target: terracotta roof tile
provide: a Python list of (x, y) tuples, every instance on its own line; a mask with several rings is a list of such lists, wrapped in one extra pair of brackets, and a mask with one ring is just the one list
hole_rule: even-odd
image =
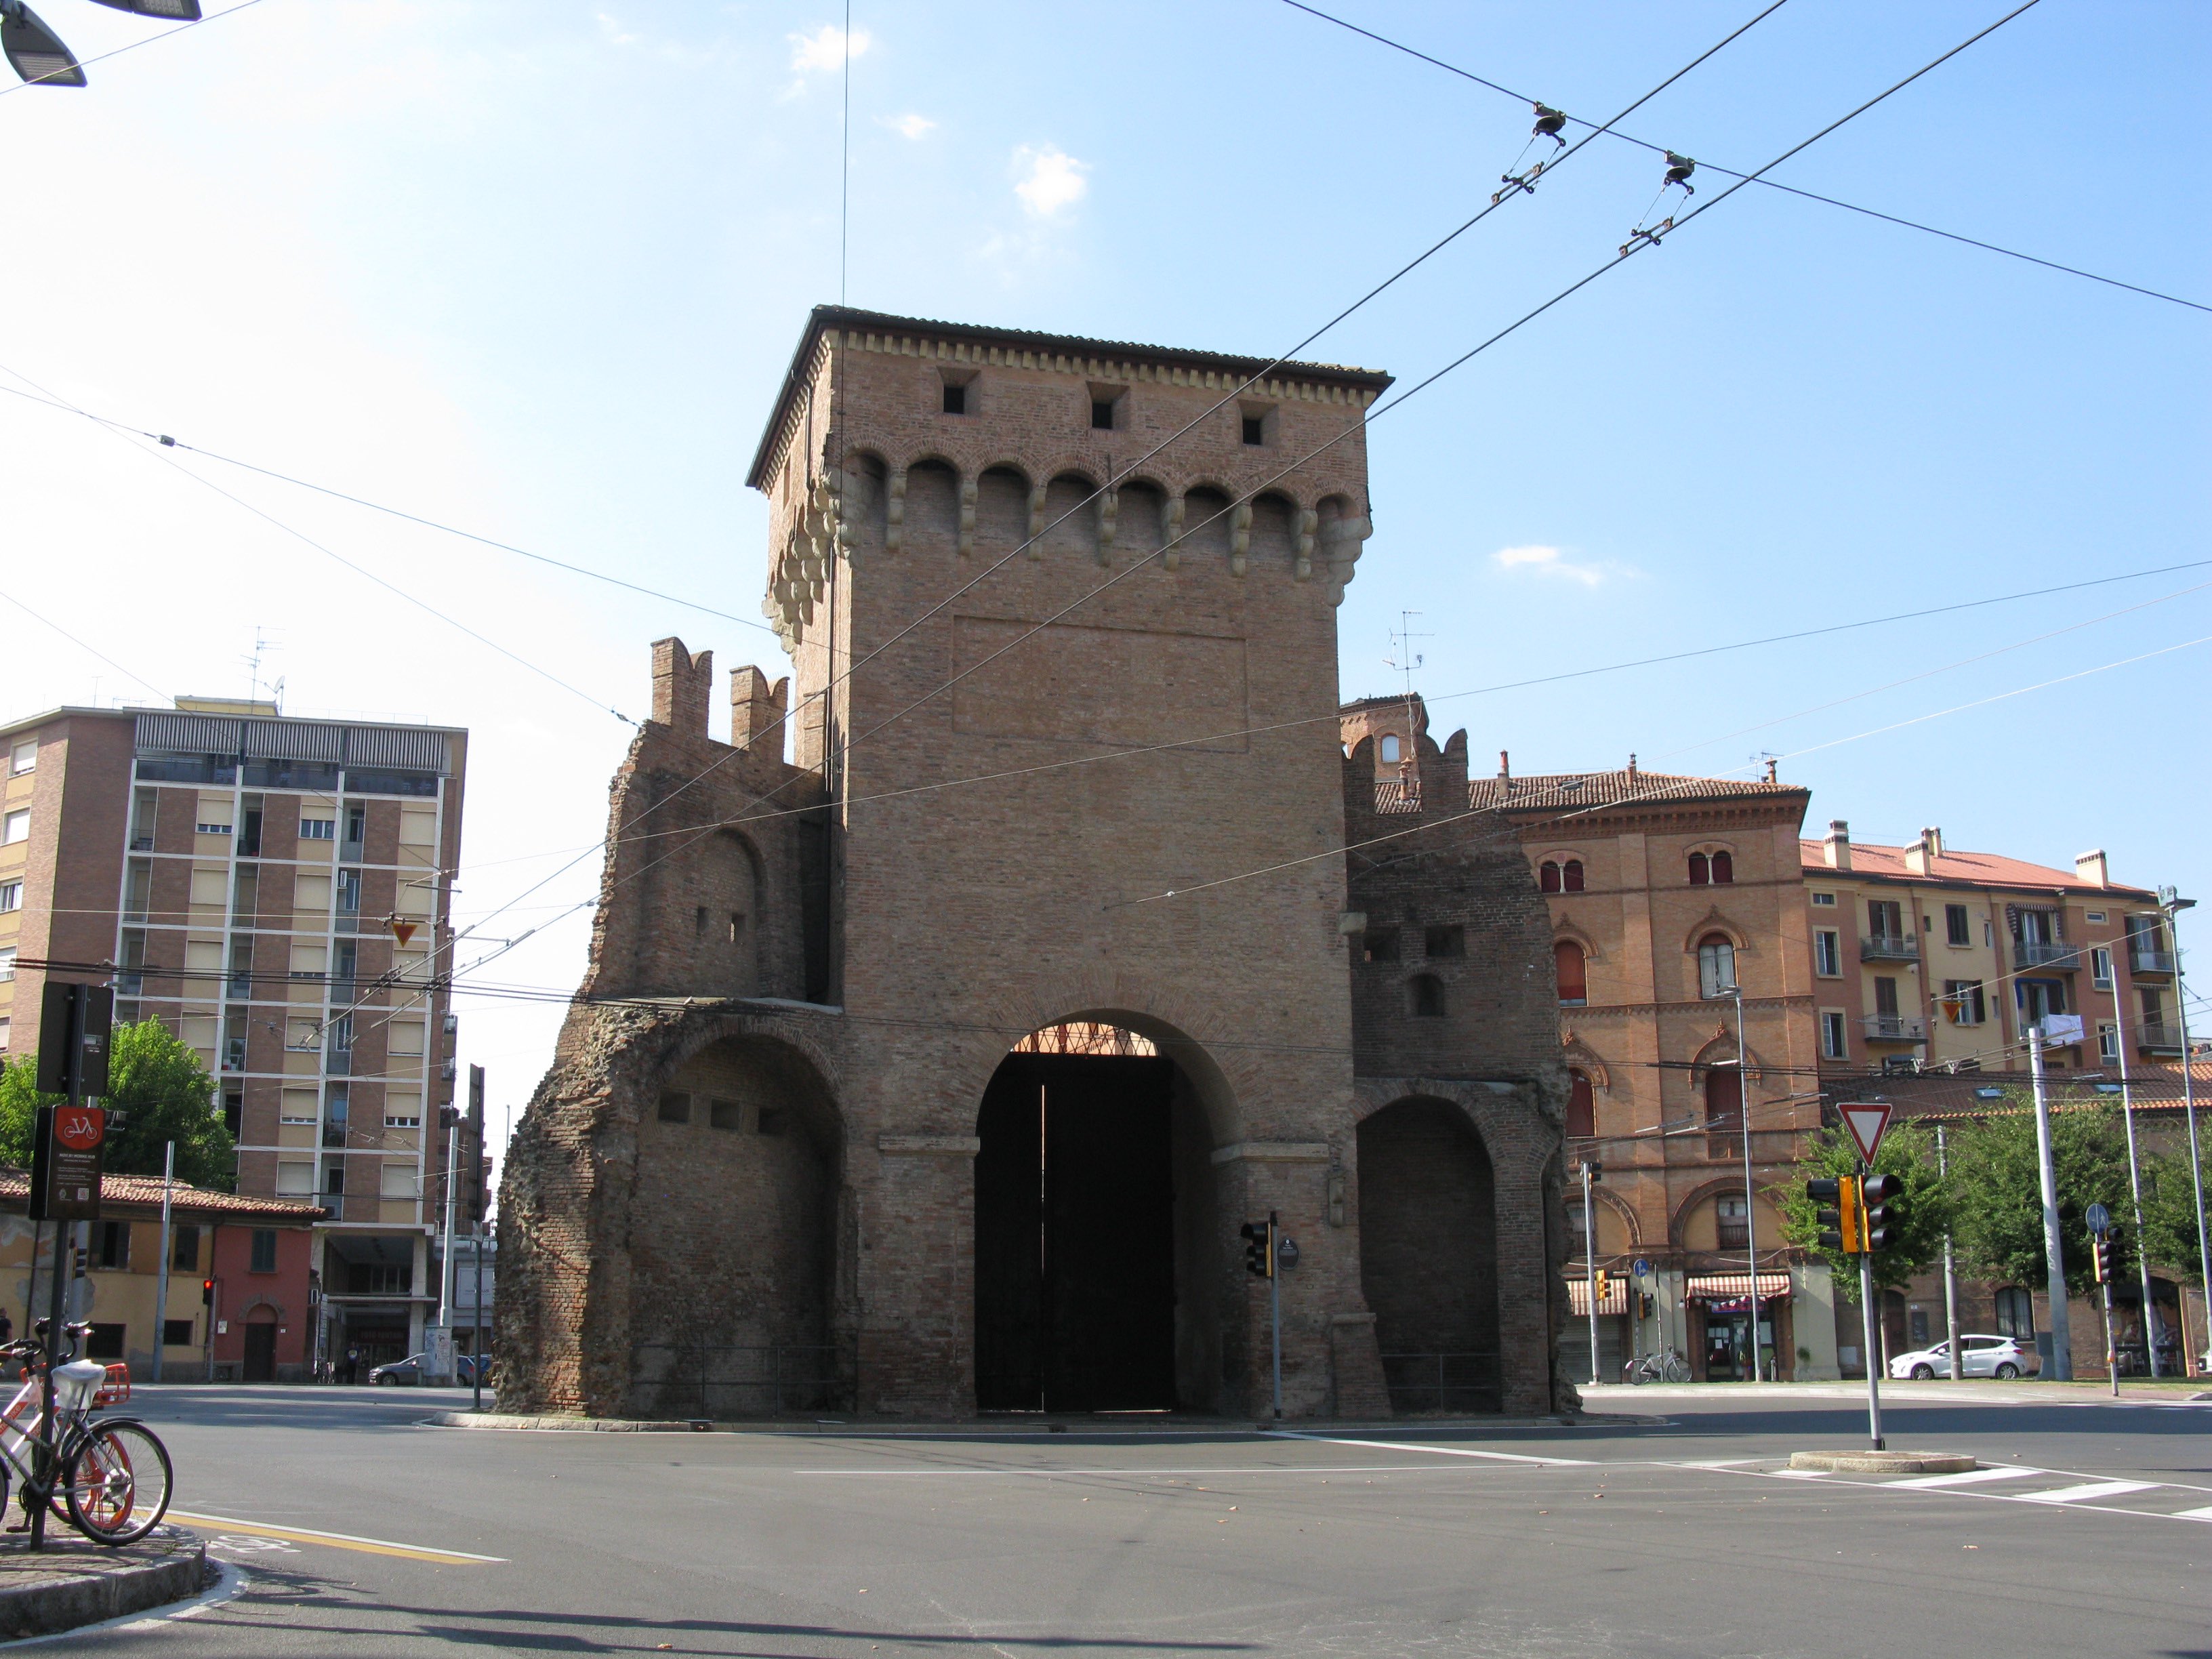
[[(259, 1217), (291, 1221), (311, 1221), (325, 1213), (319, 1206), (285, 1199), (261, 1198), (198, 1188), (178, 1181), (171, 1188), (172, 1211)], [(160, 1206), (164, 1183), (160, 1177), (106, 1175), (102, 1177), (102, 1200)], [(0, 1207), (28, 1203), (29, 1173), (20, 1170), (0, 1169)]]
[(1994, 854), (1945, 850), (1934, 856), (1930, 874), (1922, 875), (1908, 867), (1904, 859), (1908, 848), (1851, 842), (1852, 869), (1840, 871), (1826, 863), (1822, 840), (1800, 839), (1802, 862), (1808, 874), (1840, 880), (1863, 874), (1887, 879), (1940, 884), (2037, 889), (2058, 889), (2085, 893), (2111, 893), (2148, 901), (2155, 896), (2148, 889), (2101, 884), (2084, 879), (2076, 872), (2040, 866)]
[(1515, 811), (1607, 805), (1659, 805), (1681, 799), (1784, 799), (1796, 797), (1809, 799), (1809, 792), (1803, 785), (1638, 771), (1632, 775), (1625, 769), (1611, 772), (1518, 776), (1510, 779), (1488, 776), (1469, 781), (1469, 805), (1477, 810), (1500, 806)]

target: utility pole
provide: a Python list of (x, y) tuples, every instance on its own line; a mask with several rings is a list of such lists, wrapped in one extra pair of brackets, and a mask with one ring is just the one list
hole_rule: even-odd
[(2045, 1084), (2043, 1023), (2039, 1018), (2029, 1029), (2029, 1049), (2049, 1299), (2049, 1322), (2052, 1348), (2051, 1378), (2057, 1381), (2072, 1382), (2070, 1330), (2054, 1159)]
[(1599, 1352), (1599, 1323), (1595, 1240), (1593, 1182), (1589, 1161), (1586, 1158), (1580, 1164), (1585, 1229), (1585, 1256), (1591, 1386), (1598, 1386), (1602, 1380)]
[[(2136, 1137), (2132, 1112), (2131, 1080), (2129, 1068), (2126, 1010), (2118, 990), (2115, 973), (2116, 1036), (2132, 1204), (2132, 1213), (2142, 1301), (2142, 1322), (2148, 1373), (2154, 1379), (2160, 1376), (2148, 1254), (2141, 1249), (2143, 1228)], [(2117, 1352), (2114, 1348), (2114, 1388), (2117, 1391)], [(2111, 1290), (2107, 1285), (2105, 1298), (2109, 1304)]]
[(438, 1310), (440, 1322), (448, 1332), (448, 1352), (453, 1325), (453, 1251), (459, 1124), (459, 1114), (446, 1109), (451, 1115), (445, 1164), (441, 1260), (440, 1266)]
[(483, 1257), (485, 1240), (483, 1220), (478, 1218), (472, 1237), (474, 1275), (471, 1345), (472, 1411), (482, 1411), (483, 1369), (489, 1346), (483, 1337), (482, 1324), (483, 1304)]
[(1742, 992), (1739, 977), (1730, 988), (1735, 1006), (1738, 1054), (1739, 1109), (1745, 1171), (1747, 1247), (1749, 1273), (1751, 1381), (1761, 1381), (1759, 1324), (1759, 1304), (1757, 1284), (1757, 1257), (1755, 1223), (1755, 1196), (1749, 1116), (1749, 1079), (1745, 1035)]
[(1278, 1218), (1276, 1211), (1271, 1210), (1267, 1224), (1267, 1237), (1269, 1291), (1270, 1297), (1273, 1418), (1279, 1421), (1282, 1418), (1280, 1285), (1281, 1266), (1278, 1252)]
[[(1960, 1381), (1963, 1377), (1953, 1236), (1948, 1224), (1943, 1234), (1943, 1273), (1946, 1310), (1947, 1343), (1951, 1381)], [(1948, 1165), (1945, 1127), (1939, 1122), (1936, 1130), (1939, 1182), (1948, 1176)]]
[(173, 1179), (174, 1141), (167, 1143), (155, 1292), (155, 1312), (151, 1380), (158, 1383), (163, 1379), (163, 1356), (166, 1345), (166, 1311), (171, 1267), (172, 1234), (172, 1185)]

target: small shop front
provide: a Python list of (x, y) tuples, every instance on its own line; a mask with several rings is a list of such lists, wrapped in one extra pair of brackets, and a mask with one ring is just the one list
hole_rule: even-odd
[[(1624, 1368), (1632, 1355), (1633, 1340), (1628, 1291), (1623, 1269), (1609, 1269), (1609, 1281), (1597, 1307), (1598, 1377), (1606, 1383), (1622, 1380)], [(1578, 1385), (1590, 1380), (1590, 1287), (1587, 1275), (1571, 1268), (1567, 1282), (1571, 1317), (1559, 1334), (1559, 1358), (1563, 1375)]]
[[(1753, 1284), (1750, 1273), (1686, 1275), (1684, 1292), (1690, 1340), (1689, 1358), (1694, 1379), (1701, 1381), (1753, 1381)], [(1785, 1272), (1761, 1272), (1757, 1275), (1758, 1376), (1792, 1381), (1795, 1370), (1790, 1275)]]

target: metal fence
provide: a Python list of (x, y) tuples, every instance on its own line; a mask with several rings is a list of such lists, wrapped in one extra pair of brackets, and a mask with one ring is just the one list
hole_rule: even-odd
[(855, 1357), (849, 1347), (834, 1345), (769, 1346), (648, 1343), (637, 1345), (633, 1351), (632, 1390), (636, 1409), (648, 1415), (724, 1419), (797, 1414), (848, 1408), (854, 1393)]
[(1501, 1409), (1500, 1358), (1495, 1351), (1448, 1353), (1387, 1353), (1381, 1356), (1386, 1386), (1394, 1413), (1493, 1413)]

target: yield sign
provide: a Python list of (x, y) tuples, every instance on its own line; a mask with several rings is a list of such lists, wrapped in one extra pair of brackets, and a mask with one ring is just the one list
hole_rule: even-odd
[(1843, 1103), (1838, 1109), (1844, 1122), (1866, 1163), (1870, 1165), (1874, 1163), (1877, 1149), (1890, 1124), (1893, 1109), (1889, 1103)]
[(418, 923), (400, 921), (395, 917), (389, 920), (388, 926), (398, 944), (404, 948), (409, 944), (414, 933), (417, 930)]

